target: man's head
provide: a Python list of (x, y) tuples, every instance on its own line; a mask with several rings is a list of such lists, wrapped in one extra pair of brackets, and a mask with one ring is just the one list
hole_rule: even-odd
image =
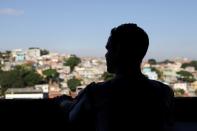
[(149, 44), (149, 40), (148, 36), (144, 30), (139, 27), (135, 24), (129, 24), (131, 23), (127, 24), (123, 24), (111, 30), (111, 34), (108, 40), (106, 47), (107, 51), (106, 56), (107, 66), (108, 72), (112, 73), (116, 73), (119, 71), (135, 70), (135, 69), (139, 68), (142, 61), (147, 51)]

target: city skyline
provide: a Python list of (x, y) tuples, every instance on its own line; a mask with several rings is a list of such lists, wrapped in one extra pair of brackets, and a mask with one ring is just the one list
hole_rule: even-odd
[(126, 1), (128, 0), (106, 1), (103, 0), (94, 2), (87, 0), (83, 1), (59, 0), (58, 1), (52, 0), (35, 1), (31, 0), (27, 1), (23, 0), (0, 0), (0, 49), (1, 51), (14, 49), (17, 48), (27, 49), (29, 47), (36, 47), (45, 48), (51, 51), (63, 53), (69, 53), (76, 54), (80, 56), (104, 56), (106, 52), (105, 45), (112, 28), (121, 24), (131, 22), (136, 23), (148, 33), (150, 40), (150, 47), (146, 56), (146, 58), (155, 58), (161, 60), (176, 57), (185, 57), (197, 60), (197, 55), (195, 51), (197, 47), (197, 39), (195, 36), (197, 33), (197, 27), (196, 25), (197, 19), (193, 14), (197, 13), (197, 10), (195, 6), (197, 2), (193, 0), (186, 2), (178, 0), (172, 1), (156, 1), (152, 0), (148, 2), (141, 0)]

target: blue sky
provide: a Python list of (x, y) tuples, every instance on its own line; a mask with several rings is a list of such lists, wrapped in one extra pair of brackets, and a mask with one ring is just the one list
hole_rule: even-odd
[(111, 29), (123, 23), (130, 23), (128, 22), (136, 23), (148, 33), (150, 40), (150, 47), (147, 56), (149, 58), (164, 59), (178, 57), (187, 57), (193, 59), (197, 59), (197, 7), (196, 9), (197, 4), (196, 0), (118, 0), (43, 0), (0, 0), (0, 50), (19, 48), (27, 49), (29, 47), (39, 47), (63, 53), (72, 53), (84, 56), (104, 56), (106, 50), (104, 48)]

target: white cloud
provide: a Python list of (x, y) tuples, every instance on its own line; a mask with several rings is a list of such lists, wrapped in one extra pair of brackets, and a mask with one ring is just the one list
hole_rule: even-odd
[(12, 8), (0, 8), (0, 15), (12, 15), (17, 16), (25, 14), (24, 13), (24, 11), (22, 10), (20, 10)]

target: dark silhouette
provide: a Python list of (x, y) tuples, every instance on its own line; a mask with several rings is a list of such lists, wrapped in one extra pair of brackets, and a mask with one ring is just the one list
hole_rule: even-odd
[(115, 74), (115, 78), (111, 80), (105, 82), (99, 83), (93, 83), (88, 86), (76, 97), (71, 107), (70, 105), (69, 119), (71, 127), (71, 130), (92, 131), (142, 131), (159, 131), (170, 130), (172, 119), (173, 98), (174, 98), (173, 92), (171, 88), (161, 83), (156, 81), (150, 80), (144, 76), (141, 72), (141, 63), (147, 51), (149, 45), (149, 41), (148, 36), (143, 29), (142, 29), (135, 24), (124, 24), (112, 29), (111, 34), (108, 40), (106, 47), (107, 51), (106, 55), (107, 67), (108, 72)]

